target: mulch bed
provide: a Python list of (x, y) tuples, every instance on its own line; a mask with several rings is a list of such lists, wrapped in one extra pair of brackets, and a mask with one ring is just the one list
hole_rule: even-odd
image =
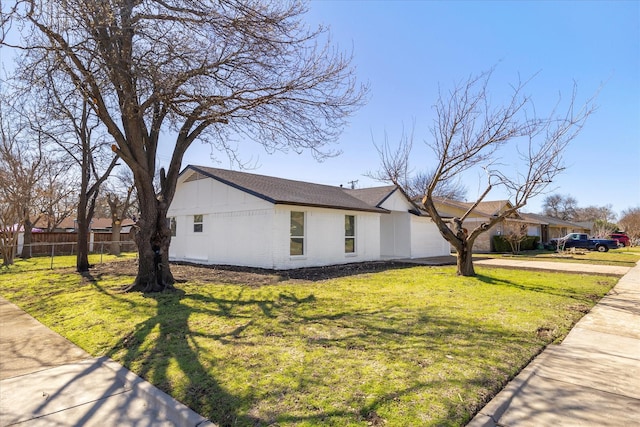
[[(325, 280), (354, 275), (384, 271), (394, 269), (411, 267), (416, 265), (395, 261), (380, 261), (378, 262), (367, 262), (289, 270), (272, 270), (237, 266), (203, 265), (184, 263), (171, 263), (171, 272), (178, 283), (191, 282), (241, 284), (252, 286), (259, 286), (277, 283), (283, 281), (293, 280), (309, 282)], [(94, 265), (91, 269), (91, 274), (96, 277), (103, 275), (128, 276), (135, 276), (137, 272), (137, 260), (128, 260)]]

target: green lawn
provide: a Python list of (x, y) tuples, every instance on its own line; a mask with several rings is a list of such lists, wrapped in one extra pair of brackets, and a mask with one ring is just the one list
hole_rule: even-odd
[(118, 289), (133, 278), (102, 275), (82, 279), (70, 269), (38, 270), (38, 263), (48, 259), (34, 259), (0, 271), (0, 294), (95, 356), (109, 356), (221, 426), (378, 426), (462, 426), (511, 378), (548, 344), (562, 339), (578, 319), (618, 281), (616, 277), (535, 272), (477, 267), (478, 278), (456, 277), (454, 267), (410, 267), (319, 281), (284, 281), (262, 286), (236, 284), (188, 282), (179, 284), (177, 293), (150, 295), (118, 293)]

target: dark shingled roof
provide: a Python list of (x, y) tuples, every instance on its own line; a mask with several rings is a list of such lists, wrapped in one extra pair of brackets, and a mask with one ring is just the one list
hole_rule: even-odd
[(398, 188), (394, 185), (390, 185), (388, 186), (377, 187), (358, 189), (344, 189), (345, 192), (355, 197), (372, 206), (380, 207), (380, 205)]
[(564, 220), (544, 215), (540, 214), (530, 213), (520, 213), (525, 219), (538, 221), (541, 223), (549, 225), (571, 227), (588, 228), (581, 225)]
[(202, 175), (201, 177), (191, 177), (186, 180), (208, 177), (267, 201), (276, 204), (319, 207), (338, 209), (386, 213), (390, 211), (367, 203), (347, 193), (343, 188), (319, 184), (310, 183), (242, 172), (199, 166), (189, 165), (180, 173), (183, 174), (190, 170)]

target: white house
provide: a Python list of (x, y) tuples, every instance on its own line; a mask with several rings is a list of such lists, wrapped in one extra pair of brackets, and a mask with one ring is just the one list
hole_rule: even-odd
[(389, 186), (350, 190), (344, 190), (349, 194), (371, 205), (385, 209), (389, 213), (380, 216), (380, 254), (382, 259), (417, 258), (450, 255), (450, 245), (440, 234), (436, 225), (426, 213), (420, 210), (400, 188), (393, 185)]
[(205, 264), (236, 265), (275, 269), (287, 269), (399, 258), (413, 258), (449, 254), (449, 246), (428, 217), (424, 217), (401, 191), (394, 187), (355, 190), (234, 171), (190, 165), (183, 170), (178, 180), (176, 192), (168, 213), (173, 235), (169, 252), (170, 260), (195, 262)]

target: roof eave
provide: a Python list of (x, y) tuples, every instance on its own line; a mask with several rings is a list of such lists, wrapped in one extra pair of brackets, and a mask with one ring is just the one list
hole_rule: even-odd
[(274, 204), (280, 205), (284, 205), (306, 207), (312, 207), (339, 210), (358, 211), (362, 212), (383, 213), (387, 214), (391, 212), (387, 209), (376, 207), (369, 208), (348, 206), (328, 205), (308, 203), (300, 203), (289, 201), (274, 201)]

